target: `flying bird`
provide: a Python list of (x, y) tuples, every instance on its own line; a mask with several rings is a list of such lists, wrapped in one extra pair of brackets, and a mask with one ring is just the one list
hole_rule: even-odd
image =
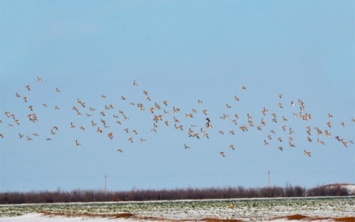
[(306, 150), (304, 150), (304, 154), (307, 156), (311, 157), (311, 152)]
[(265, 139), (264, 142), (264, 146), (269, 146), (269, 144)]
[[(153, 122), (152, 132), (156, 132), (161, 123), (166, 125), (166, 129), (171, 126), (178, 130), (183, 131), (184, 127), (192, 125), (188, 130), (187, 136), (193, 139), (207, 138), (220, 134), (224, 135), (224, 132), (229, 132), (229, 135), (235, 135), (235, 128), (229, 128), (228, 124), (232, 124), (237, 125), (243, 123), (239, 127), (243, 132), (250, 131), (253, 133), (264, 133), (262, 130), (272, 125), (268, 130), (267, 137), (264, 141), (264, 146), (269, 146), (269, 142), (274, 136), (280, 142), (277, 148), (282, 151), (284, 144), (283, 138), (284, 134), (289, 134), (288, 139), (289, 147), (294, 147), (298, 139), (305, 141), (312, 142), (312, 127), (317, 134), (318, 138), (314, 138), (318, 144), (326, 145), (322, 140), (322, 134), (329, 138), (332, 136), (330, 130), (334, 133), (337, 129), (336, 125), (331, 122), (333, 114), (326, 112), (328, 116), (327, 120), (323, 122), (327, 129), (318, 128), (310, 125), (306, 127), (306, 134), (304, 137), (293, 132), (298, 130), (292, 123), (297, 120), (288, 121), (288, 117), (292, 115), (303, 121), (309, 121), (313, 116), (306, 111), (305, 104), (300, 98), (297, 103), (291, 101), (291, 107), (298, 105), (298, 111), (294, 108), (288, 113), (288, 108), (282, 104), (287, 102), (282, 100), (284, 95), (279, 92), (278, 96), (280, 100), (276, 103), (280, 108), (284, 108), (281, 113), (277, 112), (272, 113), (269, 120), (268, 114), (269, 110), (264, 106), (261, 111), (263, 117), (259, 123), (254, 127), (259, 131), (253, 131), (254, 122), (251, 114), (247, 113), (247, 122), (243, 122), (243, 118), (238, 119), (240, 114), (236, 113), (231, 121), (226, 121), (221, 125), (215, 120), (219, 130), (215, 131), (211, 130), (212, 126), (210, 118), (216, 117), (216, 113), (208, 112), (206, 108), (198, 109), (182, 106), (180, 110), (192, 110), (184, 114), (186, 118), (181, 118), (179, 106), (172, 106), (173, 115), (169, 115), (170, 108), (162, 109), (159, 103), (162, 101), (165, 107), (169, 105), (168, 100), (153, 101), (146, 89), (142, 91), (148, 101), (140, 103), (137, 101), (131, 101), (127, 104), (120, 104), (121, 109), (118, 114), (115, 113), (113, 104), (104, 104), (100, 112), (96, 113), (96, 108), (89, 107), (90, 114), (88, 113), (86, 103), (79, 99), (75, 103), (80, 104), (72, 107), (76, 117), (84, 120), (91, 121), (91, 126), (97, 126), (95, 115), (100, 117), (102, 125), (96, 129), (96, 133), (102, 133), (103, 129), (107, 129), (112, 122), (123, 126), (124, 130), (129, 134), (133, 134), (137, 135), (141, 125), (134, 125), (135, 129), (131, 130), (127, 127), (133, 127), (133, 125), (128, 125), (131, 121), (121, 123), (121, 114), (124, 121), (128, 121), (130, 116), (134, 120), (135, 115), (130, 115), (131, 108), (124, 112), (123, 111), (129, 106), (137, 107), (139, 111), (147, 111), (139, 116), (150, 116), (147, 120)], [(5, 116), (10, 120), (5, 123), (7, 127), (19, 128), (18, 134), (21, 140), (25, 135), (19, 132), (24, 132), (20, 127), (24, 127), (20, 123), (21, 118), (17, 118), (13, 113), (5, 112)], [(30, 114), (26, 114), (29, 120), (35, 124), (38, 120), (37, 114), (32, 112), (37, 109), (36, 103), (25, 107), (25, 111), (31, 110)], [(230, 114), (232, 116), (234, 115), (228, 111), (234, 106), (229, 103), (224, 103), (228, 113), (218, 115), (222, 121), (228, 119)], [(342, 134), (334, 137), (336, 140), (346, 147), (350, 146), (354, 142), (351, 140), (348, 141), (342, 138)], [(32, 136), (39, 136), (42, 132), (38, 132), (39, 134), (33, 133), (27, 134), (27, 140), (32, 141)], [(59, 127), (53, 127), (49, 130), (52, 136), (56, 135)], [(21, 98), (28, 103), (28, 96), (22, 96), (16, 91), (16, 97)], [(75, 128), (74, 122), (79, 123), (79, 119), (72, 119), (70, 123), (71, 128)], [(41, 118), (45, 109), (39, 109), (38, 114)], [(339, 126), (346, 127), (347, 121), (341, 121)], [(113, 131), (106, 135), (112, 140), (113, 138)], [(32, 87), (28, 84), (25, 91), (32, 91)], [(36, 81), (42, 84), (42, 78), (38, 76)], [(203, 104), (201, 99), (196, 100), (199, 106)], [(56, 111), (58, 116), (65, 115), (60, 111)], [(133, 144), (134, 137), (131, 137), (127, 139)], [(311, 156), (309, 151), (304, 150), (306, 156)], [(233, 101), (239, 101), (239, 97), (235, 95)], [(122, 100), (127, 100), (125, 96), (117, 96)], [(138, 87), (136, 80), (133, 80), (133, 86)], [(79, 141), (75, 140), (76, 147), (81, 145)], [(235, 151), (235, 147), (232, 143), (229, 148)], [(82, 124), (79, 129), (84, 131), (86, 129)], [(225, 154), (223, 151), (218, 153), (225, 158)], [(47, 103), (42, 103), (42, 107), (47, 107)], [(59, 106), (54, 106), (54, 109), (60, 110)], [(57, 86), (56, 93), (60, 93), (60, 90)], [(246, 86), (242, 85), (242, 90), (246, 90)], [(29, 102), (35, 96), (31, 94)], [(185, 149), (190, 148), (188, 145), (184, 144)], [(106, 98), (106, 95), (101, 94), (101, 98)], [(141, 143), (147, 140), (140, 138)], [(4, 134), (0, 134), (0, 138), (4, 138)], [(255, 135), (254, 139), (262, 138)], [(200, 128), (202, 130), (195, 131), (196, 128)], [(82, 117), (82, 112), (87, 114)], [(354, 117), (350, 121), (355, 122)], [(122, 149), (116, 150), (122, 153)], [(52, 138), (45, 138), (48, 140), (52, 140)], [(282, 121), (284, 125), (278, 123)], [(94, 101), (86, 101), (90, 103)], [(209, 113), (210, 117), (207, 116)]]

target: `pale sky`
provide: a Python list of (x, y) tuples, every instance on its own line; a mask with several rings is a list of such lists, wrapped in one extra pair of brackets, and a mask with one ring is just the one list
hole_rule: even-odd
[[(289, 184), (310, 187), (331, 183), (355, 183), (355, 146), (351, 143), (355, 138), (355, 84), (354, 1), (25, 1), (1, 0), (0, 5), (1, 13), (0, 48), (0, 132), (3, 136), (0, 140), (0, 192), (44, 190), (103, 189), (106, 173), (108, 190), (150, 189), (196, 187), (219, 187), (234, 186), (257, 187), (267, 186), (268, 178), (267, 171), (271, 171), (271, 185), (282, 186)], [(30, 122), (27, 115), (36, 113), (38, 121)], [(210, 118), (212, 128), (206, 128), (206, 117)], [(177, 126), (183, 125), (183, 130), (174, 128), (174, 116)], [(154, 115), (162, 117), (154, 126)], [(137, 104), (143, 104), (145, 111), (138, 110)], [(308, 121), (301, 119), (301, 116), (312, 115)], [(189, 130), (200, 137), (189, 137)], [(304, 150), (311, 151), (311, 158), (305, 155)], [(241, 129), (243, 124), (249, 128), (245, 133)], [(299, 98), (304, 104), (304, 109), (300, 109)], [(173, 113), (173, 106), (181, 110), (177, 113)], [(265, 106), (268, 111), (264, 117), (262, 111)], [(78, 99), (85, 103), (85, 108), (78, 103)], [(307, 132), (307, 125), (311, 128), (310, 136)], [(108, 137), (108, 133), (113, 133), (113, 140)], [(194, 118), (185, 118), (191, 112)], [(102, 129), (102, 133), (96, 133), (98, 127)], [(148, 91), (149, 101), (143, 90)], [(323, 132), (319, 136), (316, 127)], [(114, 108), (106, 109), (111, 103)]]

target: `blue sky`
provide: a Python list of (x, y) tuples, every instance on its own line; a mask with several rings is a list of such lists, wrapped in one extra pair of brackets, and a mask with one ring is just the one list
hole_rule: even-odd
[[(289, 184), (307, 187), (338, 182), (355, 183), (355, 147), (349, 140), (354, 140), (355, 124), (352, 120), (355, 116), (354, 33), (354, 1), (112, 1), (1, 1), (0, 58), (0, 121), (0, 133), (5, 137), (0, 139), (0, 192), (43, 190), (104, 189), (104, 174), (108, 174), (108, 190), (152, 189), (186, 187), (216, 187), (235, 186), (256, 187), (267, 186), (267, 171), (271, 171), (271, 185), (282, 186)], [(299, 99), (305, 103), (303, 114), (312, 114), (310, 121), (301, 120)], [(26, 115), (36, 113), (39, 121), (31, 123)], [(174, 128), (174, 116), (184, 128), (183, 132)], [(157, 132), (152, 131), (155, 115), (162, 115), (155, 128)], [(5, 112), (10, 112), (21, 122), (18, 126)], [(311, 142), (307, 141), (307, 126), (311, 127)], [(206, 117), (210, 117), (212, 128), (206, 129)], [(144, 104), (145, 112), (137, 109), (137, 103)], [(257, 129), (263, 117), (265, 124), (261, 131)], [(188, 135), (189, 127), (200, 139)], [(304, 149), (312, 152), (312, 157), (304, 156)], [(53, 136), (50, 131), (55, 125), (59, 128)], [(253, 126), (249, 126), (247, 114), (251, 115)], [(201, 128), (209, 134), (209, 139), (202, 135)], [(180, 112), (173, 114), (173, 106), (180, 108)], [(244, 125), (249, 127), (246, 133), (239, 128)], [(77, 103), (78, 99), (86, 103), (85, 108)], [(270, 111), (264, 116), (261, 111), (264, 107)], [(318, 135), (314, 126), (322, 130), (322, 135)], [(194, 113), (194, 118), (185, 118), (188, 113)], [(295, 148), (289, 147), (290, 135)], [(325, 137), (325, 129), (331, 133), (331, 137)], [(115, 135), (112, 140), (106, 135), (111, 132)], [(236, 125), (231, 121), (239, 114)], [(43, 83), (37, 83), (37, 77), (42, 77)], [(340, 137), (348, 146), (337, 140), (336, 136)], [(103, 130), (102, 134), (96, 132), (98, 126)], [(73, 106), (83, 114), (79, 117)], [(272, 122), (274, 112), (278, 123)], [(104, 109), (111, 103), (114, 109)], [(149, 110), (150, 106), (155, 108), (153, 115)], [(144, 94), (144, 90), (148, 91), (149, 101)], [(101, 119), (105, 121), (108, 128), (104, 128)], [(26, 90), (26, 85), (31, 85), (31, 91)], [(325, 145), (318, 144), (317, 139), (323, 141)], [(235, 144), (235, 151), (228, 147)], [(328, 121), (332, 123), (331, 128), (326, 125)], [(264, 139), (270, 146), (264, 147)], [(229, 119), (219, 118), (225, 114)], [(91, 120), (98, 124), (92, 127)], [(74, 145), (77, 139), (81, 146)], [(25, 104), (23, 96), (29, 98)], [(155, 102), (162, 108), (157, 110)], [(184, 143), (191, 148), (185, 150)], [(135, 139), (132, 144), (127, 138)], [(134, 79), (139, 86), (133, 86)], [(241, 101), (234, 101), (236, 95)], [(328, 112), (334, 117), (329, 119)], [(71, 122), (77, 127), (71, 128)]]

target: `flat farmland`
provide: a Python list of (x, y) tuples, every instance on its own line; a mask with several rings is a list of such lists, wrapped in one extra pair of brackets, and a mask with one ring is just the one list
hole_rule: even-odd
[(347, 197), (335, 198), (331, 197), (321, 198), (282, 198), (234, 199), (212, 200), (195, 200), (161, 201), (120, 202), (63, 203), (39, 204), (0, 205), (0, 221), (29, 221), (33, 220), (40, 221), (76, 221), (77, 219), (88, 221), (92, 220), (99, 221), (177, 221), (269, 221), (301, 220), (306, 221), (355, 221), (355, 197)]

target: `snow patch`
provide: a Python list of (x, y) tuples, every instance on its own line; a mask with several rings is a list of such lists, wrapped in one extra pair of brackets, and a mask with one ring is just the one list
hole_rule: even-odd
[[(35, 213), (29, 213), (31, 214), (26, 214), (21, 216), (11, 217), (6, 217), (0, 218), (0, 222), (34, 222), (32, 221), (41, 222), (92, 222), (112, 222), (113, 220), (109, 218), (100, 218), (94, 217), (96, 218), (82, 217), (74, 217), (54, 216), (45, 216), (41, 214)], [(114, 222), (131, 222), (136, 221), (131, 219), (115, 218)]]

